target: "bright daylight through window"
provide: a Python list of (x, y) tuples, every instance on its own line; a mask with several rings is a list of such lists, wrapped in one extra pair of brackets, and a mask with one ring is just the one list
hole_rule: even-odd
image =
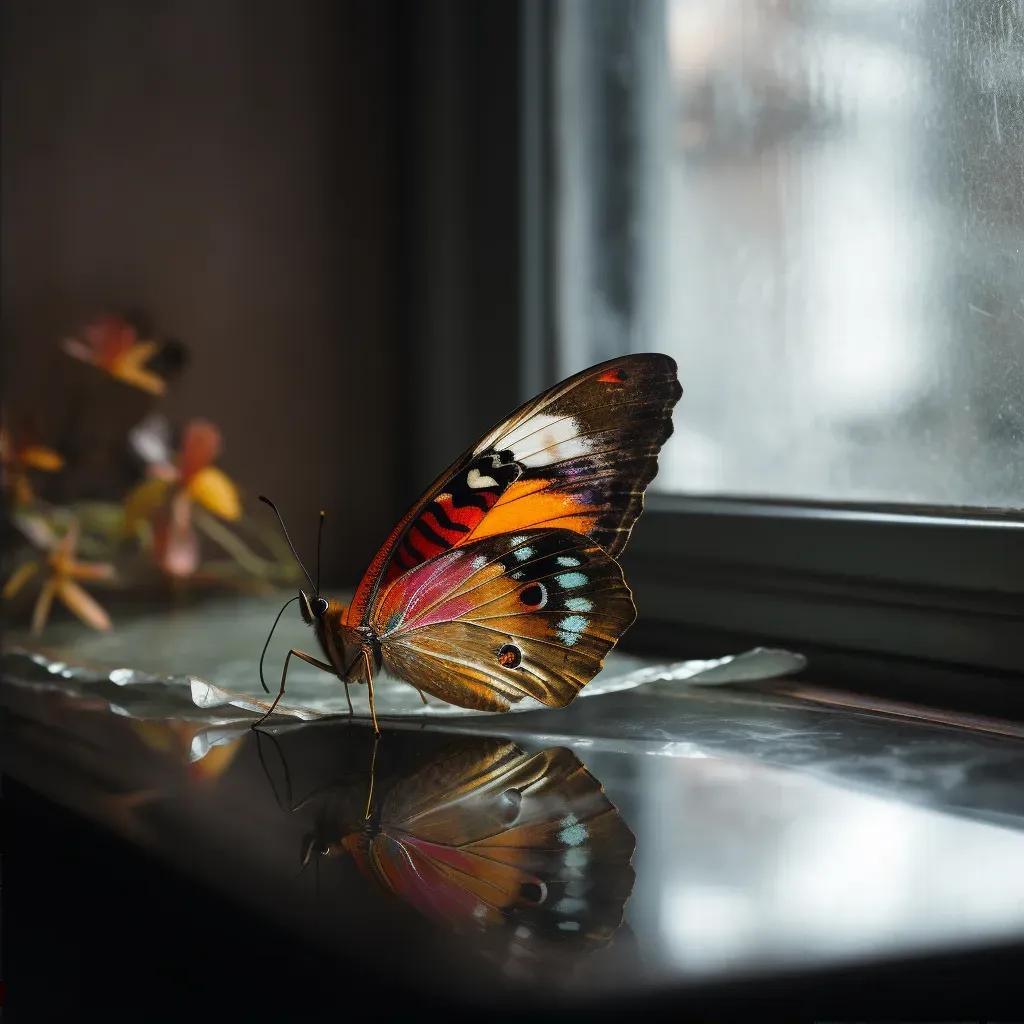
[(677, 0), (628, 4), (614, 0), (567, 0), (558, 7), (555, 81), (559, 370), (567, 373), (630, 347), (673, 354), (686, 391), (655, 487), (674, 493), (1021, 508), (1024, 502), (1024, 7), (1022, 0)]

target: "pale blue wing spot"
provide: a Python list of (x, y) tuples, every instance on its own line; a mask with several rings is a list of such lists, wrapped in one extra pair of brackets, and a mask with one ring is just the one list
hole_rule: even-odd
[(589, 581), (585, 573), (577, 572), (560, 573), (555, 577), (560, 586), (567, 589), (586, 585)]
[(586, 617), (579, 615), (573, 615), (563, 618), (559, 624), (559, 629), (577, 633), (581, 633), (586, 631), (589, 625), (589, 621)]
[(593, 604), (588, 598), (575, 597), (570, 597), (565, 600), (565, 605), (568, 610), (582, 612), (588, 612), (593, 610)]
[(558, 901), (553, 908), (554, 912), (561, 914), (573, 914), (585, 909), (586, 905), (586, 901), (579, 898), (566, 897)]
[(582, 564), (580, 559), (570, 556), (558, 556), (556, 560), (559, 565), (565, 567), (574, 567)]
[(559, 833), (559, 839), (564, 845), (572, 847), (578, 847), (587, 840), (589, 834), (586, 826), (581, 823), (577, 823), (564, 828)]
[(522, 546), (514, 550), (515, 557), (520, 561), (525, 561), (534, 556), (534, 549), (529, 546)]
[(558, 623), (556, 630), (561, 641), (567, 646), (572, 647), (589, 626), (589, 620), (579, 615), (572, 615), (564, 618)]

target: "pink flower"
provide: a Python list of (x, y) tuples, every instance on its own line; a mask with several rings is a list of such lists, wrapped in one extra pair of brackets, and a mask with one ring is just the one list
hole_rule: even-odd
[(131, 533), (142, 520), (152, 524), (152, 550), (155, 561), (169, 576), (188, 577), (196, 571), (199, 559), (199, 541), (192, 520), (193, 503), (197, 503), (222, 519), (236, 521), (241, 518), (241, 504), (236, 486), (221, 470), (212, 465), (220, 452), (221, 436), (217, 427), (207, 420), (193, 420), (186, 425), (178, 454), (172, 462), (164, 458), (152, 462), (149, 468), (150, 479), (136, 487), (125, 500), (125, 528)]

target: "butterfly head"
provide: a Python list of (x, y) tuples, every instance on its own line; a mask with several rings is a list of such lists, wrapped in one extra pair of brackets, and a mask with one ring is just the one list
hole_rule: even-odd
[(335, 858), (350, 854), (356, 854), (360, 849), (363, 834), (358, 830), (354, 830), (335, 841), (325, 839), (322, 829), (308, 834), (303, 838), (302, 847), (302, 868), (306, 867), (314, 857), (329, 858)]
[(299, 595), (300, 612), (305, 623), (311, 626), (321, 623), (329, 608), (329, 602), (324, 598), (315, 594), (311, 599), (304, 590), (300, 590)]

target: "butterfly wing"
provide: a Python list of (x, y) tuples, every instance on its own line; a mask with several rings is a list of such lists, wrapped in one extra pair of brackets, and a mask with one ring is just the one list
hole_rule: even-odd
[(630, 861), (636, 841), (597, 781), (569, 749), (553, 748), (531, 756), (509, 742), (486, 740), (458, 746), (391, 793), (381, 812), (381, 830), (369, 849), (374, 874), (390, 889), (436, 923), (456, 931), (503, 934), (509, 944), (535, 948), (559, 941), (592, 946), (606, 943), (621, 922), (624, 905), (632, 890), (634, 876)]
[(606, 654), (635, 619), (635, 607), (619, 566), (607, 553), (581, 535), (564, 530), (533, 530), (487, 538), (455, 549), (418, 566), (391, 584), (376, 603), (370, 625), (378, 635), (383, 662), (394, 675), (454, 705), (481, 710), (504, 711), (527, 695), (549, 706), (566, 706), (600, 669)]
[(348, 625), (366, 624), (378, 593), (403, 573), (448, 550), (488, 536), (535, 527), (566, 528), (587, 536), (613, 556), (620, 553), (642, 508), (644, 491), (657, 472), (657, 453), (672, 431), (671, 412), (682, 393), (673, 359), (660, 353), (625, 356), (594, 366), (549, 389), (498, 424), (436, 480), (390, 535), (361, 580), (345, 618)]

